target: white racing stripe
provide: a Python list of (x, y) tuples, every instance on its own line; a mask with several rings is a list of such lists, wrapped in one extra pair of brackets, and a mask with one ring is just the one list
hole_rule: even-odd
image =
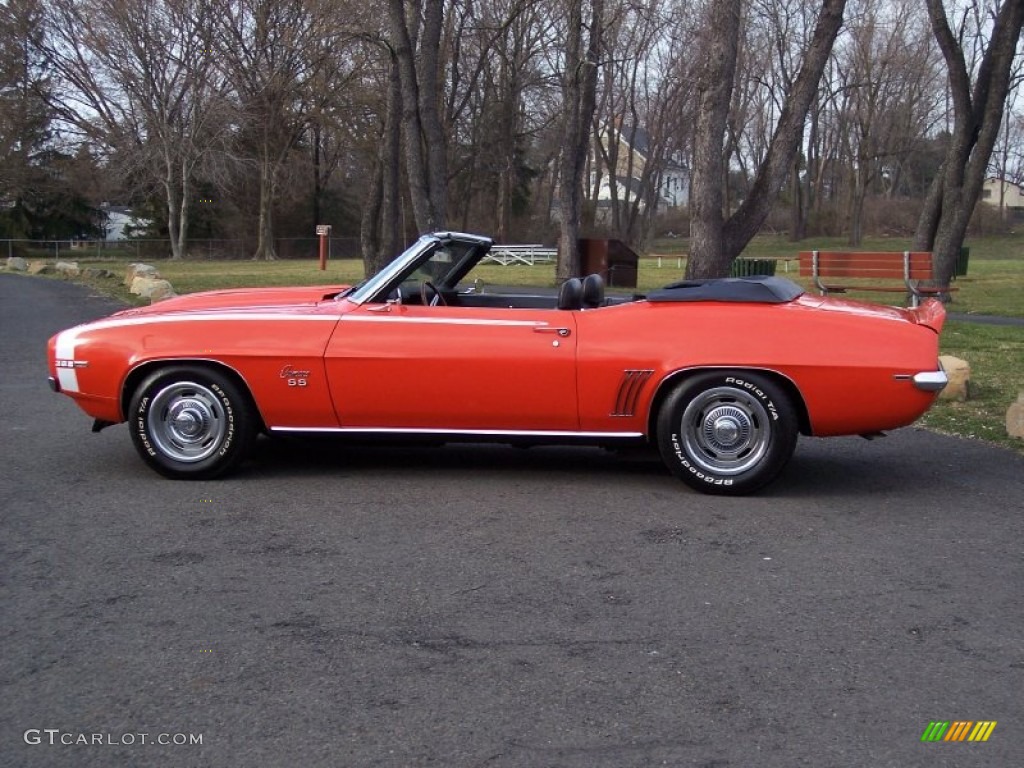
[[(55, 346), (55, 357), (57, 361), (73, 361), (78, 333), (81, 327), (59, 333)], [(79, 392), (79, 386), (76, 369), (67, 367), (61, 367), (58, 363), (57, 378), (62, 392)]]
[(67, 368), (58, 368), (57, 373), (57, 378), (62, 392), (79, 392), (79, 386), (77, 376), (75, 369)]
[(543, 327), (548, 325), (547, 321), (507, 320), (480, 318), (436, 317), (402, 317), (381, 315), (377, 316), (348, 314), (341, 318), (343, 322), (365, 322), (421, 324), (456, 325), (511, 327)]

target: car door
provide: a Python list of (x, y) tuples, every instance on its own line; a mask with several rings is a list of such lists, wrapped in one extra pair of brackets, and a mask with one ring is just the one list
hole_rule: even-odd
[(576, 312), (553, 309), (487, 308), (412, 305), (392, 303), (366, 303), (343, 315), (328, 345), (325, 362), (334, 405), (342, 428), (422, 432), (573, 432), (579, 429), (576, 378)]

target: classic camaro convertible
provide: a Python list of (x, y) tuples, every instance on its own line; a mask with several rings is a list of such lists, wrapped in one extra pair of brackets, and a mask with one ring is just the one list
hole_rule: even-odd
[(484, 289), (471, 272), (492, 247), (489, 238), (466, 234), (438, 233), (424, 236), (388, 266), (357, 286), (216, 291), (182, 296), (66, 330), (49, 340), (50, 384), (95, 419), (94, 431), (125, 420), (142, 460), (170, 478), (211, 478), (230, 470), (244, 458), (258, 434), (426, 435), (443, 441), (558, 442), (612, 446), (646, 442), (656, 446), (669, 469), (690, 486), (709, 493), (740, 494), (754, 491), (774, 479), (790, 459), (798, 436), (871, 435), (909, 424), (927, 410), (947, 379), (936, 359), (945, 310), (933, 299), (912, 310), (812, 296), (787, 279), (764, 277), (678, 282), (643, 296), (606, 297), (600, 274), (570, 279), (549, 295)]

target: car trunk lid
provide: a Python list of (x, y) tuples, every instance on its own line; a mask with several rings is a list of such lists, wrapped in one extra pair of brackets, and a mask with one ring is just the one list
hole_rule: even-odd
[(804, 294), (796, 302), (822, 310), (912, 323), (926, 327), (937, 334), (941, 332), (946, 318), (946, 312), (942, 303), (935, 299), (927, 299), (919, 307), (905, 308), (830, 297), (820, 297)]

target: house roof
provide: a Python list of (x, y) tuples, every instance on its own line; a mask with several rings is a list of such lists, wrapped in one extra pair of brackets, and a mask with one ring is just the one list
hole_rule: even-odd
[[(624, 143), (634, 151), (642, 155), (646, 160), (650, 155), (652, 139), (650, 135), (644, 128), (628, 123), (622, 123), (616, 131), (617, 139)], [(665, 170), (686, 170), (683, 166), (668, 158), (665, 162)]]

